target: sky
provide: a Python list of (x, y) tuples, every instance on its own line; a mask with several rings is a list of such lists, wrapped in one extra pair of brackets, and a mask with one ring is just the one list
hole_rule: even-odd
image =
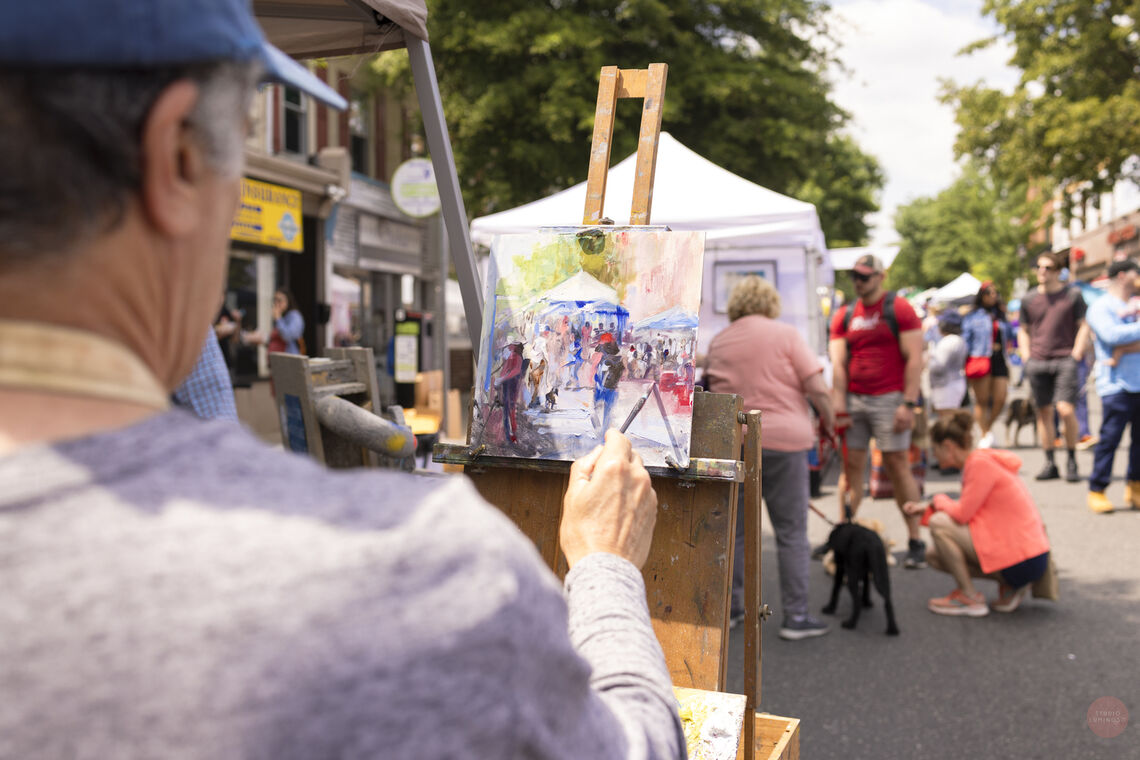
[(880, 199), (882, 210), (868, 219), (872, 226), (872, 246), (898, 243), (892, 220), (896, 208), (920, 197), (936, 195), (959, 175), (952, 151), (956, 130), (952, 107), (938, 103), (939, 79), (950, 78), (962, 85), (981, 81), (1007, 91), (1016, 83), (1017, 72), (1006, 65), (1011, 51), (1003, 44), (964, 57), (955, 54), (968, 43), (993, 35), (997, 29), (991, 18), (981, 17), (982, 0), (833, 0), (833, 32), (842, 45), (838, 55), (849, 72), (834, 74), (834, 100), (853, 116), (848, 129), (864, 150), (877, 158), (887, 177)]

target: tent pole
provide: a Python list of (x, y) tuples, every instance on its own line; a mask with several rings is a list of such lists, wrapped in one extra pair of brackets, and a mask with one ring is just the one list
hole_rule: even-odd
[(449, 140), (430, 47), (426, 41), (409, 34), (405, 36), (416, 89), (424, 124), (426, 141), (431, 155), (442, 205), (442, 214), (451, 257), (460, 287), (474, 358), (477, 363), (479, 356), (483, 307), (481, 283), (468, 232), (466, 214), (460, 190), (452, 151)]

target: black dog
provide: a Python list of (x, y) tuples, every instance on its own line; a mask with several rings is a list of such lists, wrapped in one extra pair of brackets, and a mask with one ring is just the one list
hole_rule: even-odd
[(1005, 419), (1005, 447), (1010, 448), (1011, 432), (1011, 427), (1014, 428), (1012, 438), (1014, 445), (1019, 445), (1018, 439), (1022, 426), (1029, 426), (1033, 432), (1034, 446), (1036, 447), (1038, 443), (1037, 424), (1037, 413), (1036, 408), (1032, 400), (1028, 398), (1010, 400)]
[[(886, 631), (888, 635), (899, 635), (892, 603), (885, 548), (879, 536), (869, 528), (850, 522), (844, 522), (836, 526), (829, 536), (828, 545), (834, 553), (835, 565), (834, 583), (830, 601), (821, 611), (826, 614), (835, 613), (841, 587), (845, 577), (852, 597), (853, 607), (850, 617), (841, 624), (843, 628), (854, 630), (863, 607), (872, 608), (871, 593), (872, 582), (884, 600), (888, 625)], [(863, 585), (863, 593), (859, 593), (860, 581)]]

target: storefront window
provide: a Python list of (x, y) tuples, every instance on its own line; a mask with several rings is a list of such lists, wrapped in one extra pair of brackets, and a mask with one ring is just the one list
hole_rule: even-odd
[(284, 86), (283, 109), (283, 151), (301, 155), (308, 155), (307, 142), (307, 116), (306, 97), (299, 90)]
[(351, 100), (348, 115), (348, 121), (350, 137), (350, 151), (353, 171), (372, 176), (371, 168), (368, 158), (368, 134), (367, 103), (365, 96), (359, 95)]

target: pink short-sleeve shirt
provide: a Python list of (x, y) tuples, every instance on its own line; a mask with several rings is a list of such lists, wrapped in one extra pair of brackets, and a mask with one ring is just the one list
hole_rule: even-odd
[(762, 448), (783, 451), (803, 451), (812, 448), (814, 441), (812, 416), (805, 395), (804, 385), (812, 375), (822, 371), (822, 365), (795, 327), (758, 315), (749, 315), (736, 320), (713, 338), (708, 352), (706, 376), (710, 392), (735, 393), (742, 396), (745, 410), (758, 409), (762, 411)]

